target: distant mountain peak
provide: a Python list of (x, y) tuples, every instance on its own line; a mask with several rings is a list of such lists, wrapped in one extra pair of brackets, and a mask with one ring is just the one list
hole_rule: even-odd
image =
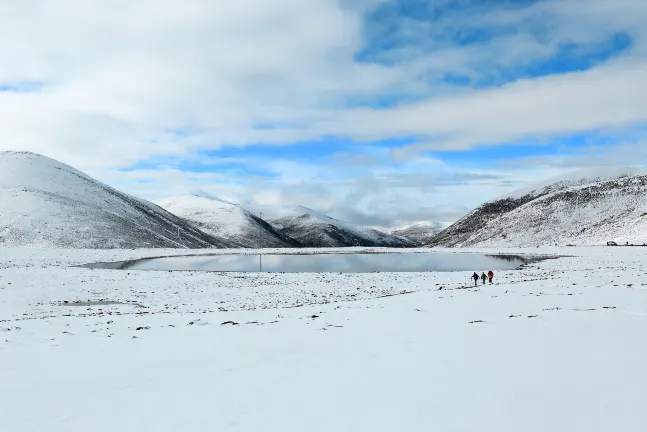
[(370, 228), (354, 225), (331, 217), (318, 211), (302, 206), (293, 207), (297, 214), (289, 216), (284, 216), (270, 221), (270, 223), (280, 231), (294, 238), (307, 247), (334, 247), (357, 246), (388, 247), (411, 247), (417, 244), (407, 239), (384, 233)]
[(185, 219), (206, 233), (223, 238), (242, 246), (251, 248), (266, 247), (280, 248), (285, 247), (297, 247), (301, 246), (299, 242), (277, 231), (273, 226), (239, 206), (217, 198), (192, 195), (186, 195), (166, 198), (157, 202), (161, 207), (176, 215)]
[(228, 204), (233, 205), (238, 205), (234, 203), (221, 198), (206, 191), (200, 188), (198, 188), (193, 190), (186, 195), (183, 196), (192, 196), (196, 197), (203, 198)]
[(424, 222), (419, 222), (397, 229), (391, 231), (392, 235), (406, 238), (420, 245), (424, 245), (428, 243), (439, 233), (443, 230), (443, 224), (431, 221), (422, 221)]

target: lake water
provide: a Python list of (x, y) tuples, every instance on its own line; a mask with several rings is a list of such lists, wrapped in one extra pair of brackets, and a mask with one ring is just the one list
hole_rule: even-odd
[(353, 273), (383, 272), (476, 271), (480, 274), (489, 270), (508, 270), (515, 269), (533, 259), (520, 256), (504, 255), (493, 255), (473, 253), (407, 253), (351, 254), (298, 254), (238, 255), (211, 255), (153, 258), (131, 261), (88, 264), (80, 267), (93, 268), (131, 270), (174, 271), (248, 272), (284, 272), (288, 273), (309, 272), (330, 272)]

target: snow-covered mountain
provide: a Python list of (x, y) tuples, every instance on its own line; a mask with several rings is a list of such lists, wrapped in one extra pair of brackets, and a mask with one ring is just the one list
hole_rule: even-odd
[(497, 199), (514, 198), (521, 198), (527, 196), (536, 197), (560, 190), (564, 190), (569, 188), (606, 180), (610, 180), (642, 174), (645, 172), (639, 169), (626, 167), (600, 166), (602, 167), (596, 167), (581, 169), (559, 176), (551, 178), (545, 181), (539, 182), (527, 187), (522, 188), (500, 197)]
[(596, 168), (577, 171), (566, 176), (559, 177), (532, 187), (523, 189), (483, 204), (433, 238), (428, 246), (526, 246), (575, 244), (580, 245), (603, 244), (610, 240), (618, 242), (642, 242), (647, 240), (647, 174), (630, 169), (608, 168)]
[(27, 152), (4, 152), (0, 153), (0, 246), (23, 246), (108, 249), (113, 248), (151, 248), (162, 247), (177, 248), (236, 247), (232, 243), (204, 233), (182, 219), (149, 202), (120, 192), (69, 166), (44, 156)]
[(277, 230), (290, 237), (295, 239), (305, 247), (336, 247), (357, 246), (380, 247), (416, 247), (414, 243), (404, 238), (391, 235), (370, 228), (360, 227), (344, 222), (303, 206), (299, 206), (293, 209), (298, 214), (293, 216), (286, 216), (269, 221)]
[(391, 235), (396, 236), (403, 237), (417, 244), (422, 245), (429, 243), (435, 236), (443, 230), (443, 225), (438, 222), (421, 222), (423, 223), (418, 223), (399, 229), (391, 231)]
[(232, 241), (245, 247), (255, 248), (262, 247), (272, 248), (291, 247), (297, 247), (301, 246), (299, 242), (278, 231), (270, 224), (237, 205), (215, 198), (191, 195), (166, 198), (157, 202), (159, 206), (180, 217), (185, 219), (201, 230), (209, 234)]

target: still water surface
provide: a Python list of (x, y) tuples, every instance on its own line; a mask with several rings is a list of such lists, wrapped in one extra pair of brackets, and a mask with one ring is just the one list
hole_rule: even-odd
[(90, 268), (165, 271), (258, 272), (284, 272), (288, 273), (309, 272), (332, 272), (355, 273), (380, 272), (476, 271), (480, 273), (489, 270), (513, 270), (528, 262), (525, 257), (480, 254), (476, 253), (393, 253), (365, 254), (345, 254), (279, 255), (211, 255), (156, 258), (112, 263), (96, 263), (83, 266)]

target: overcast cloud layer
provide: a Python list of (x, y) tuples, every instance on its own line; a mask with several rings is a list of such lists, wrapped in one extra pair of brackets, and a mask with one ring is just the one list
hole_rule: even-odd
[(202, 190), (235, 202), (267, 206), (301, 204), (356, 223), (390, 228), (424, 220), (452, 221), (481, 202), (515, 188), (578, 167), (606, 163), (643, 166), (647, 160), (645, 145), (647, 110), (647, 2), (642, 0), (448, 1), (221, 0), (142, 0), (135, 2), (119, 0), (26, 0), (4, 3), (0, 17), (0, 150), (31, 150), (61, 160), (123, 190), (150, 199)]

